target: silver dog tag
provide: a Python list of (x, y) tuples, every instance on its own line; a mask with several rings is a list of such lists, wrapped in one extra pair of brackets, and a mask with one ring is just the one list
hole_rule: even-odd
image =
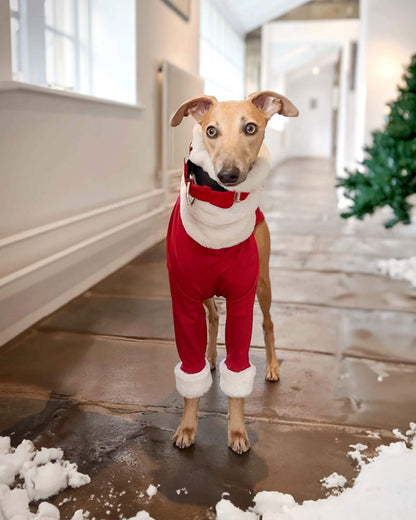
[(186, 201), (189, 206), (191, 206), (194, 202), (195, 198), (191, 196), (189, 192), (191, 183), (189, 181), (186, 186)]

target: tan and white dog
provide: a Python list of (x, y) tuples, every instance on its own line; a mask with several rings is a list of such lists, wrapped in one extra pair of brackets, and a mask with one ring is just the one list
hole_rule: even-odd
[[(256, 225), (256, 210), (259, 204), (262, 184), (270, 170), (270, 158), (263, 141), (267, 122), (275, 113), (294, 118), (298, 115), (298, 110), (286, 97), (271, 91), (261, 91), (250, 95), (245, 101), (218, 102), (213, 96), (204, 96), (188, 101), (180, 106), (171, 119), (171, 126), (178, 126), (184, 117), (191, 115), (196, 121), (190, 155), (189, 159), (203, 169), (210, 178), (224, 190), (234, 192), (236, 203), (226, 210), (200, 200), (190, 200), (189, 185), (182, 179), (180, 202), (180, 217), (186, 233), (204, 247), (214, 249), (227, 248), (243, 242), (254, 233), (259, 257), (259, 274), (256, 292), (263, 315), (263, 327), (266, 350), (266, 365), (265, 376), (268, 381), (279, 381), (279, 368), (276, 356), (273, 325), (270, 313), (271, 301), (271, 288), (269, 274), (270, 232), (264, 219)], [(230, 381), (238, 383), (239, 379), (228, 375), (227, 367), (221, 366), (221, 388), (227, 393), (229, 402), (228, 446), (237, 453), (246, 452), (250, 446), (244, 420), (244, 397), (232, 397), (236, 395), (248, 396), (249, 390), (226, 392)], [(191, 377), (175, 369), (178, 388), (185, 397), (183, 416), (174, 436), (174, 443), (181, 448), (186, 448), (194, 442), (198, 419), (199, 397), (203, 393), (190, 393), (183, 391)], [(208, 312), (208, 340), (206, 357), (212, 370), (216, 367), (217, 351), (216, 346), (219, 319), (214, 299), (210, 298), (203, 302)], [(209, 388), (210, 382), (206, 372), (202, 371), (204, 389)], [(247, 198), (240, 202), (240, 192), (246, 192)], [(253, 373), (247, 388), (252, 388)]]

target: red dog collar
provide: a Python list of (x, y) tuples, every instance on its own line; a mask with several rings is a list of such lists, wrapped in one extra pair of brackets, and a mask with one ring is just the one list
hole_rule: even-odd
[(244, 200), (248, 197), (249, 192), (218, 191), (216, 191), (210, 187), (197, 185), (194, 181), (188, 174), (188, 164), (186, 160), (184, 164), (184, 177), (186, 188), (186, 199), (188, 204), (191, 205), (195, 199), (209, 203), (220, 208), (227, 209), (233, 206), (233, 204)]

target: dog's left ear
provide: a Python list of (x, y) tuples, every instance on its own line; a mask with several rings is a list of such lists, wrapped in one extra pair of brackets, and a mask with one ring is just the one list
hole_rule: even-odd
[(276, 112), (287, 117), (298, 117), (299, 112), (295, 105), (285, 97), (272, 91), (258, 91), (248, 96), (247, 99), (250, 100), (266, 117), (268, 121)]

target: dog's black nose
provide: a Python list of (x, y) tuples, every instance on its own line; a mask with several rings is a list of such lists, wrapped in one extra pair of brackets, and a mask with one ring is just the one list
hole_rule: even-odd
[(232, 166), (231, 170), (222, 170), (218, 173), (218, 177), (220, 181), (224, 184), (229, 185), (235, 184), (238, 180), (240, 175), (240, 170), (236, 166)]

